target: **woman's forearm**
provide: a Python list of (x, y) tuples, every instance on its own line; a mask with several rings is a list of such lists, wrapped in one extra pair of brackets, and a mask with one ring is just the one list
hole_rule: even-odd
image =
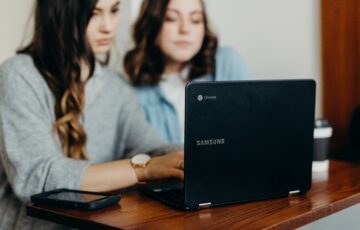
[(81, 187), (82, 190), (99, 192), (110, 191), (114, 190), (128, 187), (136, 184), (138, 181), (135, 171), (131, 165), (130, 160), (119, 160), (111, 162), (90, 165), (85, 172), (82, 182)]

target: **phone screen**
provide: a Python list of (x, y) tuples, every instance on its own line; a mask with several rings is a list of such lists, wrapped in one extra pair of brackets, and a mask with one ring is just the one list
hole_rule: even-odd
[(64, 192), (56, 193), (48, 195), (47, 198), (61, 200), (77, 202), (90, 202), (101, 199), (105, 198), (108, 196), (93, 194), (85, 193), (81, 193), (65, 191)]

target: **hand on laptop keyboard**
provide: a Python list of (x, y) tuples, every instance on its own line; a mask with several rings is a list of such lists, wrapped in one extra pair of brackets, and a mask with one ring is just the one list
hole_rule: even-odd
[(184, 170), (183, 172), (184, 164), (184, 152), (177, 152), (171, 153), (166, 155), (152, 158), (148, 164), (145, 168), (140, 168), (135, 170), (139, 181), (144, 181), (160, 179), (172, 178), (178, 178), (183, 180), (184, 176)]

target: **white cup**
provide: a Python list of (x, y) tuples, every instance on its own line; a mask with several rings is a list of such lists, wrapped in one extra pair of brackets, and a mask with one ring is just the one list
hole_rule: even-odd
[(327, 120), (316, 119), (315, 123), (314, 132), (314, 145), (313, 166), (313, 171), (318, 172), (327, 171), (329, 166), (328, 155), (330, 143), (330, 140), (332, 136), (333, 130), (331, 126), (329, 124)]

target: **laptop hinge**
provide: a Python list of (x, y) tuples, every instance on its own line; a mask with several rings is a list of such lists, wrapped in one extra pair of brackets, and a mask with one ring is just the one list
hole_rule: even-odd
[(209, 203), (203, 203), (199, 204), (199, 209), (202, 209), (211, 207), (211, 202), (207, 202)]
[(293, 190), (295, 191), (290, 191), (289, 193), (289, 197), (290, 196), (298, 195), (300, 192), (300, 190)]

